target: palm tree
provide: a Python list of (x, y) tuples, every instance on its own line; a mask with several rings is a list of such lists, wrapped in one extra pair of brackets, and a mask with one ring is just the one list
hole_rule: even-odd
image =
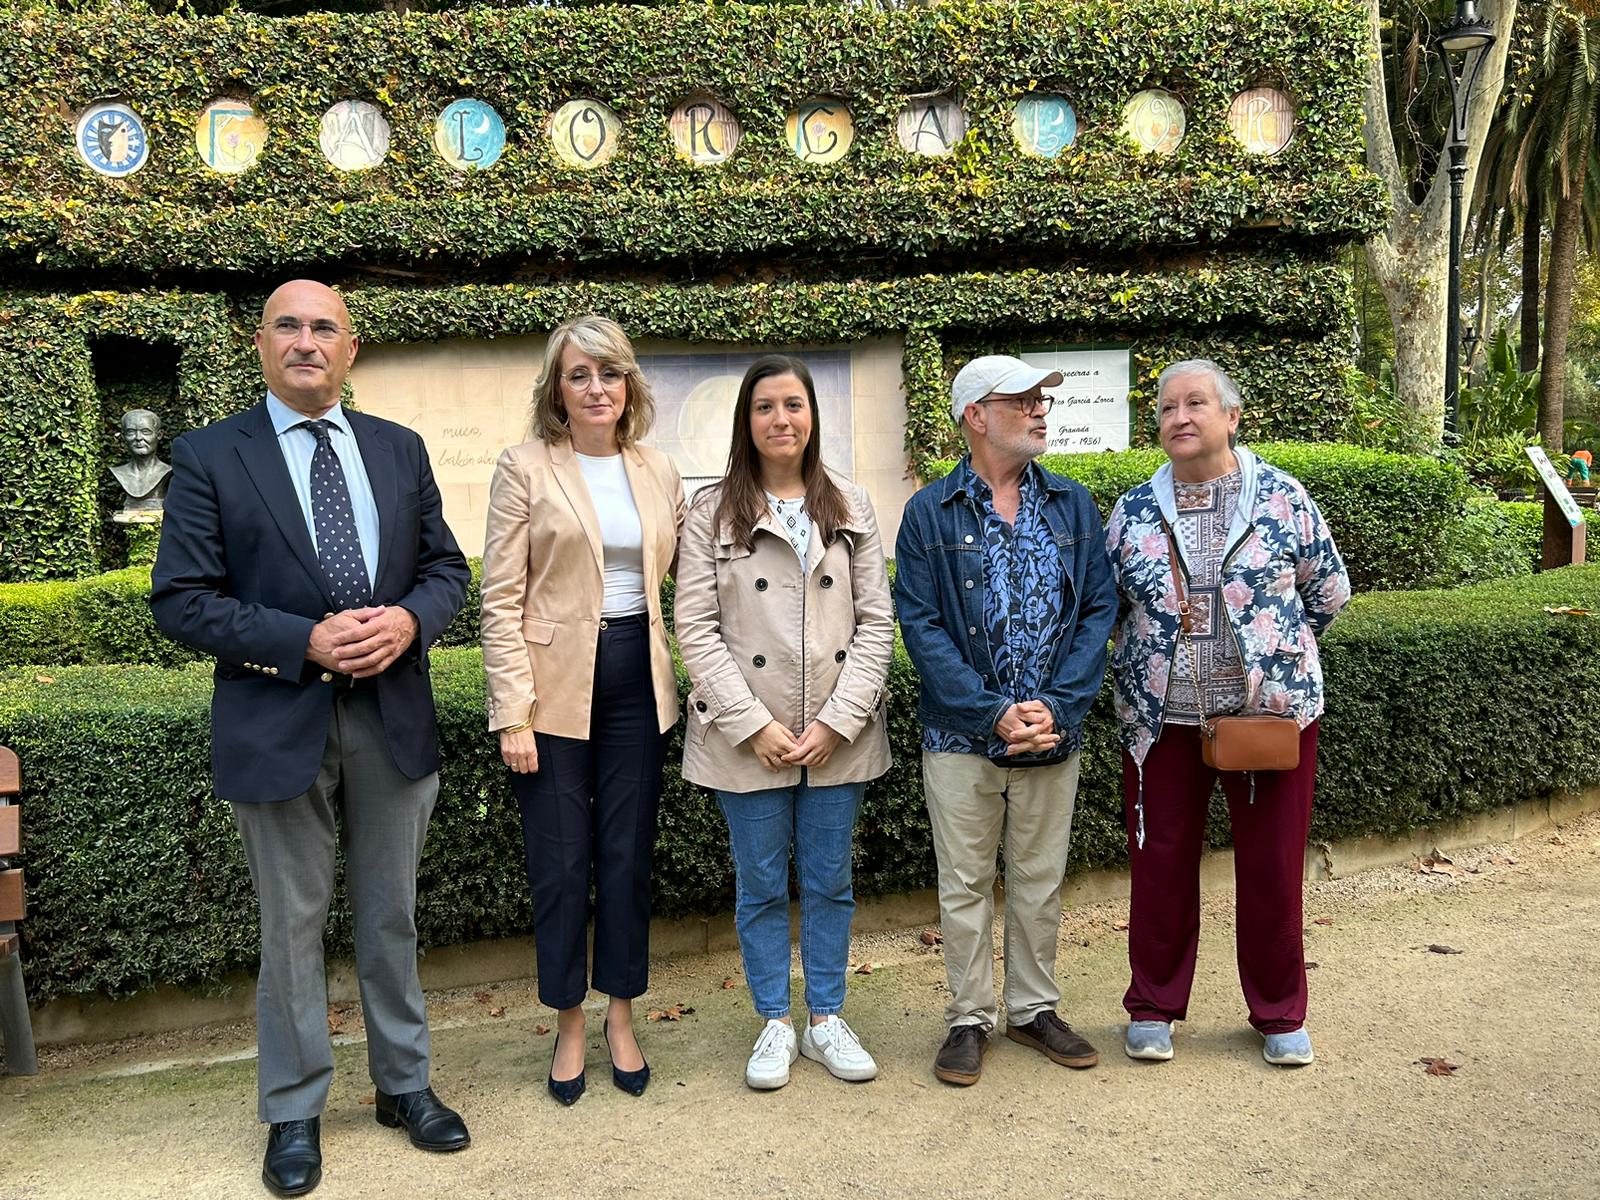
[[(1600, 0), (1552, 0), (1525, 11), (1535, 38), (1528, 68), (1507, 102), (1486, 147), (1482, 213), (1504, 240), (1509, 236), (1513, 214), (1520, 216), (1523, 240), (1523, 331), (1520, 367), (1528, 371), (1542, 365), (1538, 427), (1547, 448), (1561, 450), (1567, 349), (1580, 238), (1592, 251), (1600, 241), (1600, 87)], [(1538, 339), (1539, 245), (1545, 216), (1550, 221), (1550, 247), (1544, 286), (1542, 355), (1535, 356)]]

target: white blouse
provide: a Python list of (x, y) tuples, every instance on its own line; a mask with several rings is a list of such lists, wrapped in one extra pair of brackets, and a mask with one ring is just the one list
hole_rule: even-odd
[(647, 610), (644, 573), (642, 525), (621, 454), (598, 457), (575, 453), (599, 521), (603, 550), (604, 575), (603, 618), (637, 614)]

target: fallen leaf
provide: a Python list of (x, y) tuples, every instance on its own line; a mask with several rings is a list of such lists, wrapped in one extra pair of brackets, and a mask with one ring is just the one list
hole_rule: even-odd
[(53, 676), (42, 674), (37, 674), (34, 678), (35, 683), (45, 685), (54, 684), (56, 681)]
[(943, 940), (942, 932), (936, 928), (929, 928), (922, 931), (920, 935), (920, 939), (923, 944), (930, 946), (936, 946), (942, 944)]
[(543, 1024), (536, 1024), (534, 1030), (535, 1036), (543, 1036), (549, 1033), (549, 1027)]
[(1444, 944), (1429, 944), (1426, 949), (1432, 953), (1444, 955), (1454, 955), (1464, 953), (1461, 950)]
[(868, 961), (860, 964), (855, 969), (855, 974), (870, 975), (875, 970), (875, 963)]
[(1566, 845), (1565, 841), (1558, 835), (1554, 835), (1549, 840), (1549, 844), (1558, 846), (1562, 846)]
[(493, 1018), (503, 1018), (507, 1009), (503, 1006), (496, 1006), (489, 1009), (489, 1015)]
[(1321, 965), (1317, 962), (1313, 961), (1308, 961), (1304, 964), (1307, 969), (1318, 969)]
[(330, 1010), (327, 1017), (328, 1030), (330, 1034), (336, 1034), (342, 1031), (344, 1026), (344, 1020), (343, 1015)]
[(738, 986), (736, 980), (730, 977), (724, 979), (721, 986), (725, 990), (732, 989)]
[(1428, 863), (1430, 873), (1457, 877), (1461, 876), (1461, 871), (1448, 860), (1433, 860)]
[(695, 1010), (691, 1007), (678, 1003), (663, 1009), (650, 1011), (647, 1015), (647, 1020), (654, 1022), (665, 1021), (680, 1021), (684, 1016), (692, 1014)]
[(474, 999), (481, 1004), (489, 1004), (492, 998), (490, 993), (486, 991), (480, 991), (475, 994)]
[(1460, 1064), (1453, 1064), (1442, 1058), (1424, 1057), (1419, 1060), (1425, 1069), (1425, 1073), (1431, 1076), (1441, 1076), (1446, 1077), (1451, 1076), (1460, 1068)]
[(1335, 923), (1333, 918), (1329, 917), (1320, 917), (1314, 919), (1313, 923), (1320, 926), (1331, 926)]
[(371, 1106), (375, 1105), (375, 1095), (369, 1095), (362, 1097), (358, 1102), (363, 1105)]
[(1503, 855), (1494, 855), (1488, 861), (1493, 865), (1497, 865), (1501, 866), (1510, 865), (1515, 865), (1517, 860)]
[(1126, 931), (1129, 927), (1129, 922), (1125, 919), (1119, 919), (1114, 921), (1112, 926), (1114, 930), (1121, 931)]

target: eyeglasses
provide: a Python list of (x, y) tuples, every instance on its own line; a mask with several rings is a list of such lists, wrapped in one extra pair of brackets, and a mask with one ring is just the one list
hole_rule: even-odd
[(352, 331), (329, 319), (320, 319), (307, 322), (291, 317), (285, 316), (277, 319), (268, 326), (261, 327), (278, 338), (294, 339), (298, 338), (302, 329), (309, 328), (314, 339), (319, 342), (328, 343), (334, 342), (342, 335)]
[(627, 377), (627, 372), (613, 367), (605, 367), (596, 375), (586, 368), (580, 368), (567, 373), (561, 377), (567, 385), (580, 392), (588, 390), (597, 377), (603, 389), (610, 391), (622, 385)]
[(1042, 415), (1048, 415), (1054, 406), (1055, 397), (1036, 393), (1022, 396), (989, 397), (974, 403), (1014, 404), (1022, 415), (1031, 415), (1036, 410)]

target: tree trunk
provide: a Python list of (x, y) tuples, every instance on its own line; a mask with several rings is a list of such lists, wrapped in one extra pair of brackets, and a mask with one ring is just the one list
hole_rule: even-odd
[(1447, 302), (1448, 240), (1419, 235), (1413, 238), (1375, 239), (1367, 247), (1373, 277), (1380, 283), (1390, 313), (1395, 353), (1395, 386), (1398, 399), (1417, 416), (1424, 428), (1441, 429), (1443, 424)]
[(1529, 185), (1526, 210), (1523, 217), (1521, 302), (1518, 370), (1528, 374), (1538, 369), (1540, 357), (1540, 258), (1543, 230), (1543, 216), (1540, 190), (1535, 182)]
[(1576, 283), (1577, 251), (1583, 216), (1583, 189), (1581, 180), (1557, 199), (1553, 219), (1545, 303), (1543, 359), (1539, 396), (1539, 430), (1547, 451), (1558, 454), (1563, 450), (1564, 398), (1567, 346)]
[[(1399, 399), (1436, 431), (1442, 431), (1449, 245), (1449, 179), (1441, 156), (1420, 203), (1412, 199), (1412, 180), (1401, 165), (1391, 126), (1385, 67), (1386, 57), (1379, 0), (1366, 0), (1369, 30), (1367, 86), (1363, 102), (1368, 167), (1386, 184), (1391, 209), (1388, 227), (1367, 242), (1368, 263), (1387, 300), (1395, 336), (1395, 378)], [(1470, 198), (1490, 122), (1500, 94), (1510, 36), (1501, 35), (1486, 53), (1467, 118), (1465, 195)], [(1479, 11), (1496, 29), (1508, 34), (1514, 24), (1518, 0), (1484, 0)]]

